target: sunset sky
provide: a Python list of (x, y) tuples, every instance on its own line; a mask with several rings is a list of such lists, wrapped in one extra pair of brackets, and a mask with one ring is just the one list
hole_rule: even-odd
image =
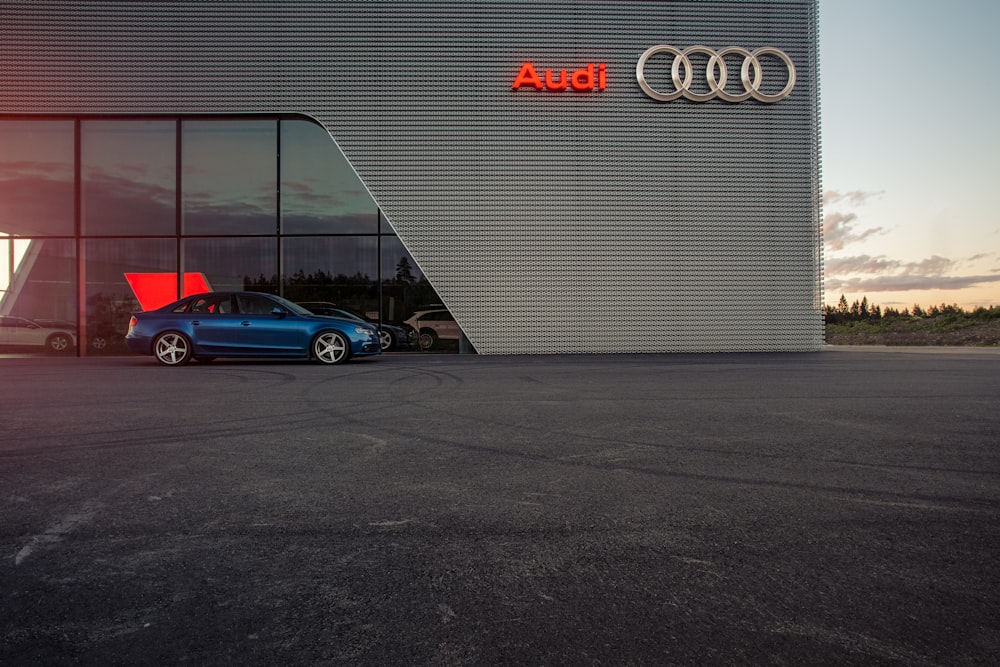
[(962, 307), (1000, 305), (1000, 127), (1000, 87), (988, 73), (995, 58), (994, 35), (1000, 20), (1000, 3), (995, 0), (820, 0), (820, 58), (825, 250), (825, 301), (834, 305), (844, 293), (849, 302), (867, 295), (869, 302), (896, 308), (958, 303)]

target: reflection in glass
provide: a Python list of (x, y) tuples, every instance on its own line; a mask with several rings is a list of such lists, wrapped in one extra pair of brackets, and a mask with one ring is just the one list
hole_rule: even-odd
[(27, 273), (21, 271), (21, 263), (28, 251), (32, 242), (31, 240), (13, 238), (0, 233), (0, 314), (9, 312), (16, 298), (16, 294)]
[(16, 269), (5, 290), (0, 293), (0, 312), (8, 315), (40, 321), (44, 324), (58, 324), (75, 335), (76, 323), (76, 262), (75, 241), (68, 239), (42, 239), (18, 242), (18, 251), (21, 256)]
[(81, 126), (81, 158), (83, 205), (83, 235), (171, 235), (175, 233), (176, 123), (172, 121), (117, 120), (113, 121), (82, 121)]
[(176, 275), (177, 267), (176, 242), (172, 239), (104, 239), (84, 241), (85, 270), (87, 275), (86, 296), (86, 337), (88, 354), (115, 354), (127, 352), (124, 341), (131, 312), (140, 309), (140, 304), (125, 278), (125, 273), (160, 273)]
[(215, 291), (244, 290), (277, 293), (278, 284), (277, 255), (277, 238), (235, 238), (185, 239), (182, 246), (185, 273), (204, 274), (210, 289)]
[(412, 256), (397, 236), (383, 236), (381, 243), (381, 277), (383, 281), (399, 281), (412, 284), (421, 281), (423, 275)]
[(385, 214), (385, 213), (380, 211), (378, 214), (379, 220), (379, 232), (383, 234), (396, 234), (396, 230), (393, 228)]
[(413, 258), (396, 236), (383, 236), (381, 242), (382, 319), (387, 322), (396, 323), (404, 320), (422, 305), (440, 303), (440, 299), (431, 285), (423, 275)]
[(43, 235), (74, 235), (74, 121), (34, 120), (0, 120), (0, 233), (20, 236)]
[(277, 120), (239, 120), (199, 121), (187, 120), (182, 123), (182, 159), (183, 233), (189, 235), (233, 234), (246, 235), (275, 234), (277, 226)]
[(284, 270), (284, 295), (293, 301), (329, 302), (366, 312), (377, 309), (377, 237), (367, 236), (348, 237), (297, 237), (287, 238), (283, 240)]
[(14, 256), (14, 249), (12, 241), (4, 234), (0, 233), (0, 292), (6, 292), (13, 279), (14, 273), (19, 262)]
[(377, 232), (377, 206), (360, 179), (327, 131), (318, 124), (303, 120), (281, 121), (281, 144), (282, 232), (286, 234), (352, 234)]
[[(204, 289), (282, 291), (293, 300), (333, 302), (390, 322), (401, 322), (420, 305), (439, 302), (436, 294), (383, 217), (380, 227), (376, 204), (325, 128), (305, 120), (252, 119), (182, 120), (181, 183), (183, 202), (181, 239), (176, 236), (177, 119), (80, 119), (80, 239), (76, 239), (74, 171), (74, 120), (0, 120), (0, 314), (63, 322), (75, 329), (78, 323), (87, 325), (80, 338), (85, 354), (118, 352), (130, 312), (141, 307), (124, 274), (157, 284), (156, 297), (174, 295), (180, 274), (183, 293)], [(280, 156), (282, 233), (295, 235), (280, 237), (277, 187)], [(83, 273), (87, 293), (81, 302), (76, 278)], [(81, 265), (77, 267), (76, 244), (81, 243)]]

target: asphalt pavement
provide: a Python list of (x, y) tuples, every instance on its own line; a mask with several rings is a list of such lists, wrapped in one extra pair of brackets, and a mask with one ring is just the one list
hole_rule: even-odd
[(833, 348), (816, 353), (515, 357), (397, 354), (330, 367), (302, 362), (228, 361), (166, 369), (148, 357), (0, 358), (0, 665), (344, 664), (351, 665), (995, 665), (1000, 651), (1000, 349)]

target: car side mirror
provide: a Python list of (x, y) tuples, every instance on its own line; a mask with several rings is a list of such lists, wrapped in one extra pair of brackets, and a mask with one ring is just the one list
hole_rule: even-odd
[(286, 311), (279, 307), (276, 306), (272, 308), (271, 314), (275, 316), (283, 318), (287, 314)]

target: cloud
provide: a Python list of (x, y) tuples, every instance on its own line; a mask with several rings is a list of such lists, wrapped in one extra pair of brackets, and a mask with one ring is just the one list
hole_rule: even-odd
[(931, 276), (911, 274), (896, 274), (868, 278), (858, 277), (851, 277), (843, 279), (828, 277), (825, 281), (825, 288), (832, 291), (861, 293), (868, 292), (883, 292), (925, 290), (948, 290), (963, 289), (986, 283), (995, 283), (1000, 282), (1000, 275), (946, 276)]
[(847, 245), (859, 242), (873, 235), (886, 233), (883, 227), (877, 227), (858, 232), (854, 228), (854, 223), (857, 218), (855, 213), (846, 213), (832, 212), (824, 215), (823, 232), (825, 244), (833, 250), (841, 250)]
[(916, 262), (904, 262), (881, 256), (860, 255), (847, 257), (829, 259), (825, 262), (827, 274), (876, 274), (893, 272), (902, 275), (941, 276), (956, 266), (958, 262), (938, 255)]
[[(852, 212), (832, 211), (825, 214), (823, 221), (823, 233), (826, 246), (833, 250), (842, 250), (845, 246), (863, 241), (871, 236), (886, 233), (883, 227), (877, 227), (859, 231), (855, 230), (855, 224), (858, 218), (857, 214)], [(881, 196), (884, 191), (862, 191), (858, 190), (846, 192), (827, 190), (823, 195), (823, 206), (830, 206), (836, 204), (844, 204), (849, 207), (860, 207), (870, 200)]]
[[(935, 290), (960, 290), (980, 285), (1000, 283), (1000, 270), (974, 266), (997, 255), (988, 251), (958, 261), (939, 255), (934, 255), (918, 261), (903, 261), (884, 256), (861, 254), (844, 257), (826, 257), (824, 263), (825, 274), (824, 289), (832, 293), (900, 292)], [(872, 200), (883, 195), (884, 191), (825, 191), (822, 204), (831, 208), (824, 216), (823, 227), (825, 246), (829, 251), (838, 251), (876, 235), (886, 234), (888, 230), (882, 227), (858, 229), (858, 214), (851, 209), (863, 206)], [(958, 275), (963, 269), (976, 272), (971, 275)]]
[(883, 257), (873, 257), (868, 254), (841, 258), (828, 258), (825, 262), (825, 269), (828, 276), (859, 274), (875, 274), (891, 272), (899, 270), (900, 262)]
[(852, 206), (860, 206), (866, 203), (870, 199), (880, 197), (885, 191), (860, 191), (858, 190), (846, 192), (828, 190), (823, 193), (823, 204), (824, 206), (845, 201)]
[(72, 179), (73, 167), (71, 162), (49, 162), (41, 161), (21, 160), (19, 161), (0, 161), (0, 178), (7, 180), (22, 178), (26, 176), (48, 176), (61, 180)]
[(73, 234), (74, 193), (72, 180), (54, 179), (44, 175), (23, 174), (15, 178), (7, 179), (0, 177), (0, 233), (25, 236), (53, 234)]
[(852, 292), (856, 293), (869, 291), (874, 292), (928, 290), (947, 290), (962, 289), (986, 283), (1000, 282), (1000, 275), (973, 275), (963, 276), (949, 275), (961, 262), (935, 255), (917, 262), (904, 262), (882, 256), (858, 255), (848, 257), (827, 259), (825, 263), (825, 288), (832, 291)]
[(902, 264), (902, 275), (911, 276), (942, 276), (948, 271), (955, 267), (956, 262), (940, 256), (935, 255), (919, 262), (914, 262)]

